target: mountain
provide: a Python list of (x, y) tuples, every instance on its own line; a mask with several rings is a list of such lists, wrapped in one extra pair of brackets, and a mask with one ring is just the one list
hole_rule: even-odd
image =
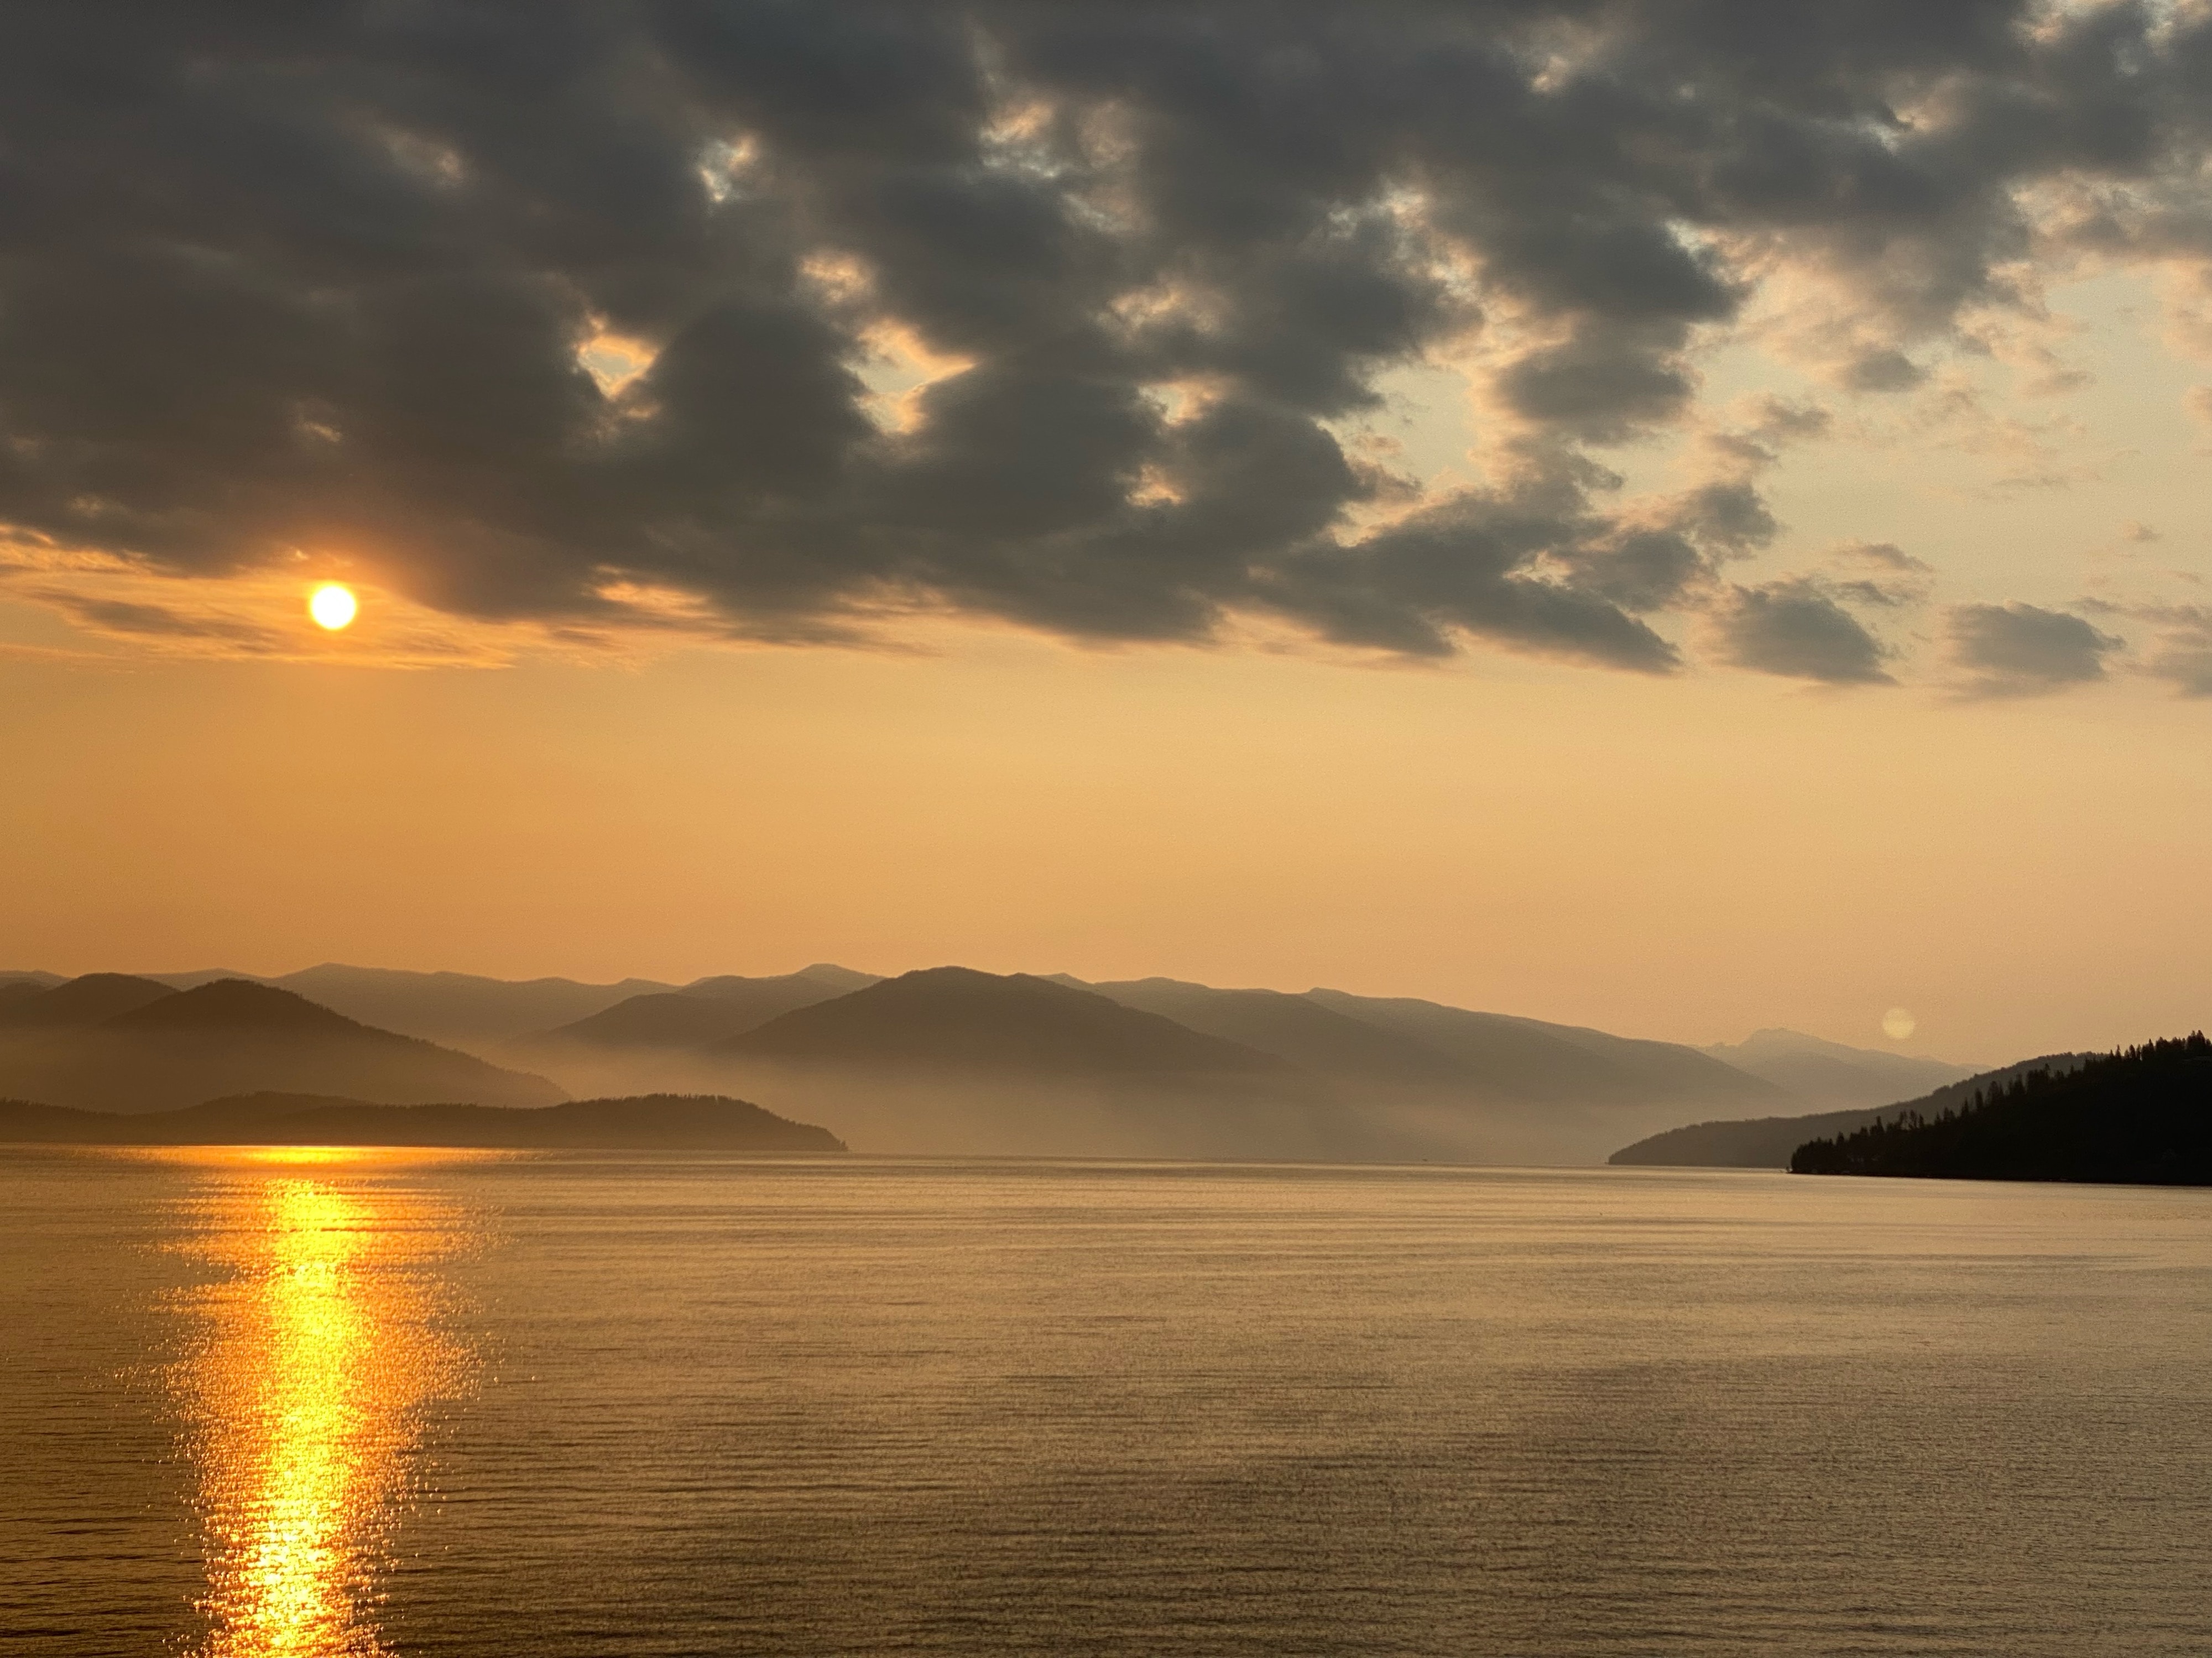
[[(190, 988), (221, 979), (239, 979), (287, 989), (367, 1024), (488, 1055), (508, 1045), (530, 1043), (544, 1033), (577, 1023), (637, 997), (684, 993), (700, 996), (743, 995), (743, 987), (773, 982), (729, 976), (701, 979), (685, 987), (637, 977), (611, 983), (588, 983), (554, 976), (518, 981), (451, 972), (421, 972), (329, 963), (271, 978), (220, 969), (149, 975), (173, 988)], [(823, 963), (787, 977), (826, 987), (825, 993), (841, 993), (873, 981), (873, 976)]]
[(1267, 1054), (1324, 1076), (1364, 1084), (1387, 1083), (1428, 1087), (1462, 1084), (1469, 1081), (1468, 1068), (1429, 1047), (1323, 1005), (1312, 997), (1264, 989), (1221, 989), (1162, 977), (1091, 984), (1055, 976), (1054, 982), (1085, 988), (1122, 1005), (1168, 1018), (1192, 1029)]
[(724, 1085), (832, 1125), (847, 1139), (872, 1151), (935, 1154), (1374, 1161), (1404, 1155), (1407, 1145), (1335, 1095), (1323, 1079), (1281, 1059), (1088, 992), (1029, 975), (996, 975), (957, 967), (909, 973), (784, 1015), (704, 1051)]
[(1849, 1133), (1812, 1140), (1796, 1150), (1789, 1166), (1796, 1173), (2197, 1186), (2212, 1185), (2212, 1043), (2200, 1032), (2088, 1060), (2070, 1072), (2039, 1069), (1973, 1092), (1965, 1102), (1930, 1110), (1932, 1098)]
[(634, 996), (586, 1017), (512, 1044), (517, 1054), (551, 1053), (565, 1048), (697, 1049), (750, 1030), (786, 1012), (827, 1000), (878, 982), (874, 977), (823, 963), (790, 975), (753, 978), (728, 975), (699, 981), (682, 990)]
[(1835, 1110), (1887, 1106), (1974, 1075), (1975, 1067), (1929, 1059), (1850, 1047), (1784, 1029), (1759, 1029), (1741, 1043), (1710, 1046), (1701, 1051), (1741, 1071), (1773, 1083), (1807, 1104)]
[(522, 1109), (467, 1104), (389, 1105), (319, 1095), (264, 1092), (216, 1099), (191, 1108), (151, 1113), (117, 1114), (0, 1101), (0, 1141), (120, 1145), (301, 1145), (441, 1147), (691, 1150), (833, 1153), (847, 1150), (828, 1130), (781, 1118), (745, 1101), (716, 1096), (658, 1096), (574, 1102)]
[(714, 1054), (734, 1058), (872, 1067), (885, 1066), (1095, 1078), (1289, 1078), (1295, 1069), (1274, 1056), (1193, 1030), (1161, 1016), (1122, 1006), (1113, 999), (1028, 975), (995, 975), (955, 966), (915, 971), (784, 1014), (749, 1032), (714, 1045)]
[(830, 993), (842, 994), (879, 982), (884, 976), (845, 968), (836, 963), (822, 963), (809, 965), (791, 975), (755, 978), (735, 975), (724, 975), (698, 979), (682, 987), (688, 993), (704, 996), (744, 995), (750, 987), (790, 981), (805, 981), (823, 987)]
[(44, 989), (33, 988), (31, 994), (16, 994), (0, 1003), (0, 1029), (57, 1029), (88, 1027), (175, 994), (170, 987), (154, 980), (118, 974), (91, 974)]
[(1532, 1102), (1665, 1111), (1688, 1105), (1765, 1105), (1783, 1102), (1788, 1097), (1778, 1087), (1689, 1048), (1510, 1016), (1472, 1011), (1419, 999), (1368, 998), (1324, 988), (1308, 993), (1319, 1004), (1412, 1040), (1455, 1060), (1497, 1094)]
[(584, 983), (557, 976), (516, 981), (449, 972), (411, 972), (328, 963), (268, 981), (368, 1024), (430, 1041), (482, 1048), (586, 1017), (635, 994), (675, 989), (672, 986), (637, 977), (608, 984)]
[(336, 1095), (392, 1104), (459, 1101), (489, 1106), (540, 1106), (562, 1099), (563, 1091), (542, 1078), (498, 1067), (467, 1054), (370, 1027), (285, 990), (243, 980), (218, 980), (179, 992), (122, 975), (88, 975), (9, 1005), (0, 1029), (0, 1092), (82, 1108), (139, 1112), (173, 1108), (216, 1096), (262, 1090)]
[(2038, 1071), (2070, 1072), (2086, 1062), (2088, 1056), (2058, 1053), (1978, 1074), (1936, 1090), (1919, 1101), (1875, 1108), (1786, 1117), (1702, 1122), (1657, 1133), (1614, 1152), (1607, 1162), (1618, 1165), (1786, 1168), (1796, 1148), (1816, 1138), (1844, 1134), (1911, 1110), (1937, 1113), (1962, 1106), (1976, 1093)]

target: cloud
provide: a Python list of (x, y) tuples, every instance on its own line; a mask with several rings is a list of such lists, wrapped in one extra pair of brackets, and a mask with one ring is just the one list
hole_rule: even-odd
[(1970, 676), (1966, 688), (1969, 695), (1987, 697), (2027, 695), (2052, 692), (2106, 678), (2105, 659), (2124, 647), (2124, 641), (2101, 632), (2081, 617), (2020, 603), (1956, 605), (1949, 613), (1948, 626), (1953, 660)]
[(1878, 641), (1819, 584), (1802, 577), (1753, 587), (1735, 586), (1716, 619), (1726, 659), (1738, 665), (1768, 673), (1838, 685), (1895, 683), (1881, 665), (1888, 653)]
[(269, 654), (283, 650), (285, 641), (275, 629), (234, 618), (191, 616), (159, 604), (83, 597), (69, 592), (35, 591), (30, 595), (64, 611), (93, 631), (108, 635), (172, 641), (223, 645), (248, 654)]
[[(336, 0), (312, 8), (16, 7), (0, 15), (0, 536), (100, 552), (164, 579), (231, 579), (325, 559), (447, 616), (589, 639), (645, 627), (796, 642), (860, 639), (906, 611), (955, 611), (1101, 641), (1210, 640), (1241, 613), (1286, 617), (1323, 638), (1425, 656), (1482, 644), (1659, 672), (1680, 661), (1653, 618), (1712, 604), (1726, 561), (1775, 533), (1751, 473), (1826, 416), (1783, 406), (1711, 443), (1724, 473), (1680, 500), (1622, 499), (1591, 452), (1695, 421), (1699, 345), (1738, 325), (1765, 282), (1811, 283), (1832, 303), (1820, 345), (1840, 386), (1908, 392), (1974, 310), (2024, 303), (2011, 271), (2047, 244), (2171, 263), (2212, 247), (2193, 180), (2212, 143), (2203, 95), (2212, 15), (2128, 5), (2053, 12), (2022, 0), (1760, 9), (1733, 0), (1479, 0), (1469, 5), (886, 3), (706, 0), (465, 10)], [(1389, 369), (1444, 357), (1476, 365), (1487, 482), (1382, 514), (1399, 486), (1341, 447), (1331, 423), (1373, 407)], [(1878, 647), (1840, 605), (1880, 594), (1778, 585), (1727, 598), (1730, 659), (1838, 681), (1880, 677)], [(930, 374), (882, 392), (883, 342), (896, 337)], [(2094, 208), (2046, 224), (2030, 197), (2062, 182)], [(174, 634), (160, 617), (77, 610), (110, 633)]]
[(2212, 696), (2212, 608), (2195, 604), (2150, 604), (2124, 605), (2090, 602), (2084, 606), (2098, 613), (2118, 616), (2150, 625), (2159, 629), (2155, 651), (2143, 665), (2143, 671), (2172, 685), (2180, 694), (2190, 698)]
[(1931, 564), (1905, 553), (1893, 544), (1857, 542), (1841, 544), (1830, 550), (1825, 561), (1835, 575), (1826, 583), (1831, 593), (1853, 603), (1893, 610), (1923, 603), (1931, 592), (1935, 572)]
[(2167, 638), (2156, 655), (2148, 664), (2148, 672), (2168, 682), (2182, 695), (2191, 698), (2212, 697), (2212, 628), (2178, 632)]

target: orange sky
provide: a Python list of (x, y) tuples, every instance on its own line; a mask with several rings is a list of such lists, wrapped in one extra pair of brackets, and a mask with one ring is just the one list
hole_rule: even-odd
[(285, 664), (0, 658), (0, 744), (10, 761), (0, 828), (16, 878), (0, 886), (0, 954), (9, 967), (282, 971), (323, 961), (595, 978), (780, 972), (819, 958), (886, 972), (932, 963), (1419, 995), (1649, 1035), (1713, 1042), (1778, 1023), (1873, 1046), (1886, 1008), (1907, 1005), (1921, 1022), (1910, 1049), (1975, 1060), (2123, 1042), (2204, 1023), (2212, 881), (2202, 849), (2212, 797), (2204, 707), (2126, 680), (2055, 699), (1954, 702), (1899, 694), (1824, 692), (1732, 671), (1659, 682), (1493, 655), (1440, 669), (1377, 668), (1257, 650), (1081, 652), (1003, 631), (944, 632), (930, 653), (695, 650), (628, 669), (538, 660), (501, 670), (374, 671)]

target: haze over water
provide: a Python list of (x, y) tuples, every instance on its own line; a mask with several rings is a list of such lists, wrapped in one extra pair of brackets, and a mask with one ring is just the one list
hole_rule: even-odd
[(18, 1239), (0, 1295), (1, 1631), (39, 1654), (1188, 1653), (2199, 1653), (2212, 1646), (2211, 1193), (1667, 1172), (754, 1160), (702, 1156), (0, 1152), (0, 1198)]

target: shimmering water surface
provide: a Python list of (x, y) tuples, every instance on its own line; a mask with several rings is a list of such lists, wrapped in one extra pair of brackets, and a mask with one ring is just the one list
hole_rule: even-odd
[(2212, 1649), (2212, 1193), (1824, 1180), (1753, 1174), (1071, 1165), (382, 1152), (81, 1151), (0, 1151), (0, 1646), (28, 1655), (711, 1654), (2201, 1654)]

